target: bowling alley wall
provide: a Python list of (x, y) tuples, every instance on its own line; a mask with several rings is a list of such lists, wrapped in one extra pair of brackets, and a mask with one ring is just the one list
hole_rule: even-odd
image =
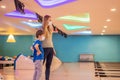
[[(94, 57), (95, 61), (106, 62), (120, 62), (120, 35), (103, 35), (105, 36), (97, 35), (82, 35), (76, 36), (71, 35), (66, 38), (65, 38), (58, 34), (54, 34), (53, 37), (54, 49), (55, 47), (56, 52), (56, 56), (63, 62), (79, 62), (80, 54), (94, 54)], [(21, 53), (27, 56), (32, 55), (32, 51), (30, 50), (30, 46), (33, 44), (34, 40), (34, 36), (30, 35), (20, 35), (22, 36), (16, 35), (14, 36), (16, 40), (16, 42), (14, 43), (7, 43), (6, 41), (8, 36), (4, 35), (0, 35), (0, 56), (15, 56)]]

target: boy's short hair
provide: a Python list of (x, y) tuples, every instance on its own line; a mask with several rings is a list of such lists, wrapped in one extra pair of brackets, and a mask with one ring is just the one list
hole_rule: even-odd
[(43, 34), (43, 31), (42, 30), (38, 30), (37, 32), (36, 30), (36, 38), (40, 37), (38, 36), (41, 35)]

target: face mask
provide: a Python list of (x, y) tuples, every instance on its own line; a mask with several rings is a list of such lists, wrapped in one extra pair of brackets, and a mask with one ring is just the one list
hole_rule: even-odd
[(45, 36), (42, 36), (41, 41), (44, 41), (45, 40)]
[(48, 25), (51, 26), (52, 26), (52, 21), (49, 21)]

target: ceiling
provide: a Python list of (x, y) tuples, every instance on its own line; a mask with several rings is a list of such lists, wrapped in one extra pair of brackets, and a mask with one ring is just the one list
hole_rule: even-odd
[[(25, 9), (29, 10), (33, 12), (36, 12), (43, 16), (47, 14), (48, 14), (52, 16), (52, 20), (54, 24), (58, 28), (69, 35), (72, 35), (73, 33), (85, 31), (91, 31), (92, 33), (92, 35), (102, 35), (100, 34), (109, 35), (119, 35), (120, 33), (120, 0), (78, 0), (61, 5), (49, 8), (46, 8), (39, 5), (34, 1), (36, 0), (19, 0), (24, 3), (25, 7)], [(5, 14), (11, 12), (15, 10), (14, 1), (15, 0), (3, 0), (1, 1), (0, 2), (0, 35), (6, 35), (10, 34), (19, 35), (32, 35), (35, 33), (36, 29), (29, 26), (21, 23), (21, 21), (27, 21), (27, 23), (29, 19), (22, 18), (18, 18), (5, 16)], [(72, 21), (68, 20), (58, 20), (59, 16), (60, 17), (71, 15), (80, 15), (85, 13), (89, 13), (90, 18), (90, 22), (87, 23), (83, 22), (77, 22), (73, 20)], [(62, 25), (65, 24), (72, 25), (74, 27), (73, 25), (77, 26), (87, 26), (89, 27), (75, 30), (68, 30)], [(112, 20), (107, 22), (107, 21), (105, 20), (109, 19)], [(37, 20), (32, 20), (33, 22), (37, 22)], [(6, 6), (6, 8), (2, 8), (2, 6)], [(104, 26), (107, 26), (107, 28), (104, 28)], [(113, 11), (110, 10), (113, 9)], [(79, 35), (81, 35), (80, 32)]]

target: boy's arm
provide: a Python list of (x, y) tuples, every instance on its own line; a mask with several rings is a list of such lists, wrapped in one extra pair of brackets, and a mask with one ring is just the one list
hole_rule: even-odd
[(36, 43), (35, 48), (37, 51), (37, 55), (40, 55), (41, 53), (40, 49), (39, 48), (39, 44), (37, 44)]

